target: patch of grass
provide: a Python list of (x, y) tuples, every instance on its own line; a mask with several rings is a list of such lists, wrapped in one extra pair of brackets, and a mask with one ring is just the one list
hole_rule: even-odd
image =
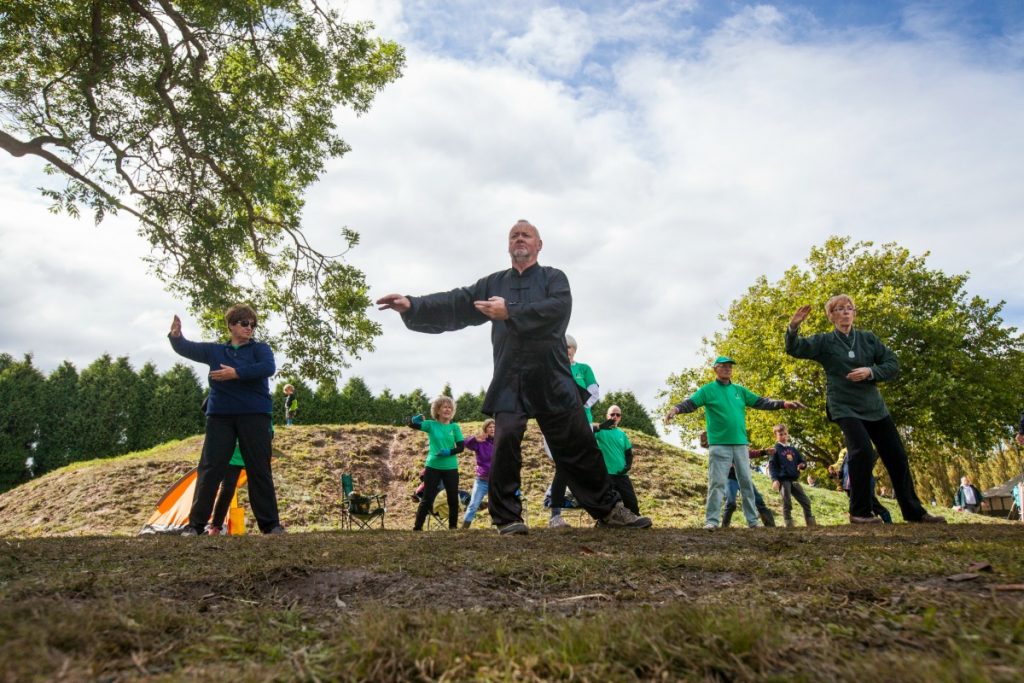
[[(885, 679), (913, 681), (1016, 680), (1024, 664), (1024, 593), (997, 588), (1024, 582), (1018, 529), (1005, 525), (930, 527), (899, 525), (889, 528), (762, 529), (613, 531), (596, 529), (536, 532), (512, 540), (492, 533), (325, 532), (273, 537), (201, 538), (48, 538), (0, 541), (0, 668), (4, 680), (104, 680), (195, 679), (289, 680), (604, 681), (667, 680), (799, 681)], [(994, 567), (971, 581), (949, 581), (977, 560)]]

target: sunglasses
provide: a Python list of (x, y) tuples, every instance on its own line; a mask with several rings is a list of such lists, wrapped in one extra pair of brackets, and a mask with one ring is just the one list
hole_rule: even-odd
[(242, 320), (237, 322), (233, 324), (235, 324), (245, 328), (249, 328), (256, 329), (257, 327), (257, 322), (252, 320)]
[(621, 413), (610, 413), (609, 415), (612, 417), (621, 417)]

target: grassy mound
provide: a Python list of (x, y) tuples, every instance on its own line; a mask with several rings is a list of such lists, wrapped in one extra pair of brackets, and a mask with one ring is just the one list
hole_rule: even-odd
[[(341, 473), (352, 473), (358, 493), (387, 493), (387, 529), (410, 529), (417, 505), (411, 499), (427, 449), (426, 435), (401, 427), (358, 425), (335, 426), (317, 425), (277, 429), (274, 442), (274, 472), (282, 521), (292, 532), (337, 529), (340, 525)], [(203, 440), (197, 436), (142, 452), (109, 459), (80, 462), (27, 483), (0, 496), (0, 536), (35, 537), (39, 536), (134, 535), (144, 525), (166, 488), (197, 464)], [(671, 446), (646, 435), (630, 432), (636, 458), (631, 473), (643, 513), (652, 517), (658, 527), (698, 526), (702, 523), (706, 483), (706, 458)], [(523, 486), (530, 526), (543, 525), (547, 517), (541, 503), (554, 470), (542, 449), (540, 432), (532, 422), (524, 441)], [(845, 523), (847, 500), (843, 493), (819, 489), (808, 489), (819, 524)], [(757, 475), (754, 480), (781, 523), (780, 503), (767, 478)], [(474, 474), (473, 454), (460, 456), (460, 488), (471, 491)], [(952, 521), (996, 521), (978, 516), (942, 511)], [(479, 429), (479, 423), (462, 424), (466, 436)], [(569, 517), (578, 524), (589, 524), (588, 517), (573, 515)], [(485, 526), (490, 522), (484, 513), (476, 526)], [(900, 519), (895, 503), (889, 502), (895, 519)], [(246, 505), (244, 489), (239, 498)]]

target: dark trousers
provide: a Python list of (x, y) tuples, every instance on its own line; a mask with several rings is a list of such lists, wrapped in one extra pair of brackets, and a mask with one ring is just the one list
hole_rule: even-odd
[[(595, 519), (602, 519), (613, 509), (620, 498), (613, 488), (591, 427), (582, 406), (562, 413), (537, 415), (536, 419), (552, 453), (557, 471), (564, 475), (579, 504)], [(529, 416), (521, 411), (495, 413), (496, 428), (494, 452), (489, 480), (489, 510), (493, 523), (498, 526), (522, 521), (522, 508), (517, 494), (521, 486), (522, 442)]]
[(627, 474), (620, 474), (618, 475), (610, 475), (613, 488), (617, 491), (620, 496), (624, 506), (635, 514), (639, 516), (639, 509), (638, 500), (633, 486), (631, 480)]
[(264, 533), (268, 533), (279, 524), (278, 508), (271, 468), (271, 417), (265, 414), (247, 414), (243, 415), (212, 415), (207, 417), (205, 441), (198, 469), (195, 493), (190, 513), (189, 524), (199, 533), (203, 533), (210, 517), (217, 491), (224, 479), (237, 442), (244, 460), (247, 473), (250, 503), (259, 528)]
[(872, 472), (876, 459), (876, 449), (889, 475), (895, 495), (905, 521), (918, 521), (927, 513), (917, 496), (906, 453), (897, 429), (891, 417), (887, 416), (881, 420), (868, 421), (850, 417), (836, 420), (842, 431), (848, 451), (848, 464), (850, 480), (850, 514), (859, 517), (871, 517), (874, 495), (872, 488)]
[(459, 474), (457, 469), (443, 470), (425, 467), (424, 482), (425, 487), (417, 511), (413, 530), (421, 530), (439, 492), (439, 484), (442, 483), (447, 496), (449, 524), (449, 529), (457, 529), (459, 507), (458, 486)]
[(244, 468), (235, 466), (229, 465), (227, 471), (219, 489), (213, 511), (211, 526), (221, 528), (228, 512), (231, 502), (233, 498), (239, 477)]
[(565, 506), (565, 498), (568, 487), (567, 477), (556, 468), (554, 476), (551, 485), (551, 489), (550, 508), (553, 515)]
[(813, 518), (810, 500), (803, 490), (801, 484), (795, 480), (780, 480), (780, 494), (782, 498), (783, 516), (786, 522), (792, 522), (792, 516), (793, 498), (795, 498), (802, 508), (804, 513), (805, 519), (809, 519)]

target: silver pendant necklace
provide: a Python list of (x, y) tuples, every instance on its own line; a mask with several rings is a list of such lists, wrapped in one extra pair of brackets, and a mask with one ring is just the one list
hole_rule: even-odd
[(848, 351), (848, 357), (852, 359), (855, 358), (854, 348), (856, 340), (856, 330), (853, 330), (850, 336), (850, 344), (848, 345), (839, 334), (837, 330), (833, 330), (833, 334)]

